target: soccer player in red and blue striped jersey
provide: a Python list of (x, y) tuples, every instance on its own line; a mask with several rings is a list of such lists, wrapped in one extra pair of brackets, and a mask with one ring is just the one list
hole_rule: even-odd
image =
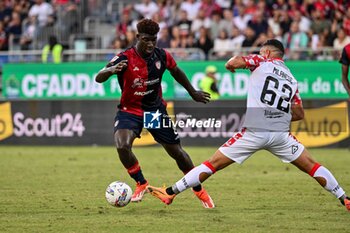
[[(137, 43), (134, 47), (127, 49), (116, 56), (97, 74), (96, 81), (100, 83), (107, 81), (112, 75), (116, 74), (121, 88), (122, 93), (119, 106), (119, 110), (115, 118), (114, 131), (114, 137), (117, 150), (121, 161), (131, 177), (136, 181), (137, 185), (131, 201), (136, 202), (141, 201), (146, 189), (148, 182), (144, 177), (137, 159), (132, 150), (132, 146), (135, 138), (140, 136), (144, 121), (143, 116), (145, 112), (155, 112), (164, 117), (168, 116), (166, 109), (166, 103), (162, 97), (162, 90), (161, 83), (164, 72), (168, 70), (175, 80), (185, 88), (194, 101), (198, 102), (207, 103), (210, 97), (208, 93), (195, 90), (184, 73), (177, 65), (171, 54), (164, 49), (156, 47), (157, 35), (159, 31), (159, 25), (151, 19), (143, 19), (137, 25)], [(185, 174), (191, 170), (194, 166), (189, 156), (181, 146), (179, 136), (173, 127), (162, 127), (159, 129), (148, 129), (156, 141), (162, 145), (166, 151), (176, 162), (180, 170)], [(193, 191), (200, 200), (205, 208), (214, 208), (214, 203), (210, 197), (201, 185), (193, 186)]]

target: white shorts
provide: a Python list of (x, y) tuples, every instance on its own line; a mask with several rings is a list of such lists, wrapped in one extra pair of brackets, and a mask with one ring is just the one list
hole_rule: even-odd
[(242, 128), (241, 132), (235, 134), (224, 144), (219, 148), (219, 151), (232, 160), (240, 164), (250, 157), (255, 152), (262, 149), (268, 150), (279, 158), (284, 162), (288, 163), (293, 161), (298, 158), (303, 151), (304, 147), (291, 133), (287, 132), (282, 132), (266, 131)]

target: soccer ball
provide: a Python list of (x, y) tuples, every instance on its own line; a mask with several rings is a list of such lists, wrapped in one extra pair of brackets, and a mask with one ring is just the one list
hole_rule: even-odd
[(112, 205), (116, 207), (123, 207), (127, 205), (130, 202), (132, 194), (132, 190), (129, 185), (123, 182), (119, 181), (115, 181), (110, 184), (109, 185), (106, 190), (105, 195), (107, 202)]

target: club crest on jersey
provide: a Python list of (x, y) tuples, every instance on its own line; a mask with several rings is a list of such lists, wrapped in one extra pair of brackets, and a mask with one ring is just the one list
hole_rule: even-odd
[(155, 64), (156, 68), (159, 70), (161, 67), (161, 62), (159, 61), (158, 60)]

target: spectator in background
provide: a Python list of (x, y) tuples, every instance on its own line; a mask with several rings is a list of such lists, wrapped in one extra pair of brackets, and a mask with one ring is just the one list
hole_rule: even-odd
[(343, 48), (341, 57), (339, 62), (342, 64), (342, 82), (344, 87), (348, 94), (349, 99), (350, 101), (350, 86), (348, 76), (349, 72), (350, 60), (350, 43)]
[(21, 21), (20, 14), (14, 11), (13, 13), (12, 11), (11, 21), (10, 21), (6, 30), (8, 35), (9, 43), (9, 47), (10, 49), (19, 50), (20, 48), (20, 39), (22, 32), (22, 26)]
[(345, 31), (342, 28), (338, 30), (336, 39), (334, 40), (333, 44), (333, 48), (339, 50), (343, 49), (346, 45), (350, 43), (350, 36), (346, 35)]
[(126, 33), (125, 40), (125, 45), (127, 48), (130, 47), (134, 46), (136, 42), (136, 38), (135, 31), (134, 31), (130, 29), (128, 29)]
[(205, 27), (201, 27), (199, 30), (199, 37), (196, 43), (196, 47), (201, 49), (204, 52), (206, 60), (208, 60), (209, 51), (213, 48), (213, 42), (209, 36), (206, 28)]
[(204, 11), (205, 15), (205, 17), (211, 18), (212, 14), (213, 15), (215, 11), (216, 12), (220, 14), (221, 14), (221, 7), (214, 1), (216, 0), (201, 0), (201, 4), (200, 9)]
[(288, 55), (289, 52), (290, 57), (294, 59), (300, 59), (303, 54), (303, 53), (297, 50), (307, 48), (309, 39), (305, 32), (301, 32), (299, 29), (299, 23), (295, 21), (293, 21), (291, 25), (290, 32), (286, 33), (283, 38), (283, 43), (286, 49)]
[(178, 26), (173, 26), (171, 30), (171, 34), (170, 47), (173, 48), (177, 48), (180, 44), (180, 30)]
[(236, 27), (242, 32), (244, 32), (247, 27), (249, 21), (251, 20), (252, 16), (249, 14), (245, 14), (245, 10), (244, 6), (239, 6), (237, 7), (238, 11), (238, 15), (233, 18), (233, 22)]
[(311, 29), (314, 34), (318, 34), (322, 32), (326, 29), (331, 27), (331, 22), (327, 19), (324, 18), (321, 12), (317, 10), (313, 10), (312, 13), (312, 21), (310, 29)]
[(248, 26), (252, 28), (255, 32), (256, 35), (258, 35), (262, 33), (266, 33), (268, 28), (268, 24), (265, 18), (264, 17), (264, 12), (263, 12), (259, 10), (255, 12), (253, 18), (248, 22)]
[(42, 51), (42, 61), (43, 63), (47, 63), (51, 62), (56, 64), (61, 63), (62, 59), (62, 53), (63, 49), (62, 45), (58, 43), (56, 36), (50, 36), (49, 39), (48, 44), (45, 45)]
[(345, 31), (345, 32), (349, 37), (350, 35), (350, 7), (346, 10), (345, 17), (343, 20), (342, 28), (343, 27)]
[(256, 4), (255, 0), (247, 0), (243, 2), (245, 3), (245, 8), (244, 13), (250, 15), (252, 18), (253, 16), (258, 9)]
[(215, 76), (217, 71), (217, 70), (216, 66), (210, 65), (206, 67), (205, 72), (206, 73), (204, 77), (201, 80), (199, 85), (201, 90), (210, 94), (211, 100), (215, 100), (219, 99), (220, 96), (219, 91), (217, 85), (217, 80)]
[(170, 22), (169, 23), (170, 15), (170, 6), (171, 2), (167, 0), (157, 0), (158, 11), (157, 11), (159, 15), (163, 22), (167, 23), (166, 24), (167, 26)]
[(22, 25), (24, 29), (24, 30), (21, 36), (20, 43), (21, 47), (21, 50), (27, 50), (32, 49), (32, 43), (36, 35), (37, 26), (35, 22), (36, 21), (35, 17), (31, 16), (33, 17), (28, 17), (27, 19)]
[(229, 9), (231, 7), (232, 1), (230, 0), (215, 0), (215, 1), (217, 4), (218, 5), (222, 8), (220, 9)]
[[(274, 39), (272, 38), (268, 38), (266, 33), (263, 33), (259, 34), (257, 38), (254, 42), (252, 46), (253, 47), (251, 51), (249, 52), (252, 53), (259, 54), (259, 53), (259, 48), (263, 46), (264, 42), (265, 42), (269, 39)], [(257, 47), (258, 49), (256, 49)]]
[(4, 25), (8, 25), (7, 24), (10, 20), (11, 19), (12, 9), (7, 6), (6, 5), (6, 1), (4, 0), (0, 0), (0, 20), (4, 22)]
[(283, 35), (288, 32), (289, 32), (291, 23), (292, 21), (289, 16), (287, 12), (288, 11), (280, 11), (280, 19), (279, 17), (280, 22), (280, 26), (281, 30), (282, 30), (281, 35)]
[(173, 26), (173, 24), (179, 20), (180, 13), (182, 9), (181, 8), (182, 0), (174, 0), (170, 6), (169, 7), (170, 16), (169, 17), (168, 24), (169, 26)]
[(256, 39), (256, 34), (254, 30), (251, 27), (247, 27), (245, 30), (244, 34), (245, 38), (242, 43), (242, 47), (252, 47)]
[(280, 24), (280, 15), (281, 15), (279, 10), (273, 10), (272, 15), (273, 16), (268, 19), (268, 25), (269, 27), (275, 35), (281, 35), (282, 33), (281, 27)]
[(192, 21), (196, 18), (199, 8), (200, 10), (201, 3), (199, 1), (193, 0), (187, 0), (181, 3), (181, 10), (185, 10), (187, 12), (188, 20)]
[(166, 26), (166, 28), (161, 29), (159, 33), (159, 38), (157, 44), (158, 47), (163, 48), (170, 48), (170, 43), (171, 39), (170, 37), (169, 30)]
[(136, 4), (134, 5), (134, 9), (141, 15), (145, 18), (147, 18), (151, 19), (153, 16), (159, 9), (156, 3), (150, 0), (142, 0), (142, 3)]
[(230, 38), (232, 35), (232, 31), (231, 31), (233, 24), (233, 12), (229, 9), (224, 9), (223, 14), (223, 19), (220, 20), (219, 26), (219, 30), (226, 30), (226, 32), (228, 32)]
[(243, 42), (245, 38), (244, 35), (242, 35), (237, 27), (233, 26), (231, 31), (232, 33), (231, 41), (231, 45), (230, 47), (232, 48), (233, 52), (234, 55), (238, 54), (240, 49), (241, 49), (242, 45)]
[(202, 4), (198, 1), (194, 0), (187, 0), (182, 3), (181, 4), (181, 10), (183, 10), (187, 12), (187, 18), (191, 21), (193, 21), (197, 16), (198, 11), (201, 5)]
[(167, 27), (167, 23), (164, 20), (162, 16), (159, 12), (157, 12), (153, 14), (152, 20), (158, 23), (161, 30), (162, 29)]
[(130, 15), (129, 11), (124, 11), (121, 16), (121, 20), (120, 21), (117, 25), (116, 28), (116, 32), (117, 36), (123, 37), (125, 38), (127, 30), (132, 27), (132, 20), (130, 19)]
[(187, 35), (189, 34), (191, 29), (192, 21), (189, 20), (187, 15), (187, 11), (183, 10), (180, 11), (180, 16), (179, 20), (176, 24), (179, 28), (181, 36), (182, 35)]
[(215, 56), (219, 59), (226, 60), (231, 57), (232, 53), (232, 43), (228, 36), (228, 33), (225, 31), (227, 30), (220, 30), (219, 35), (218, 37), (214, 39), (214, 45), (213, 50), (215, 54)]
[[(111, 44), (110, 48), (114, 50), (120, 50), (126, 47), (123, 45), (125, 44), (124, 40), (119, 37), (115, 37), (117, 38), (114, 38)], [(115, 52), (111, 58), (111, 59), (115, 56)]]
[(53, 19), (54, 11), (52, 6), (48, 3), (43, 0), (35, 0), (35, 4), (30, 8), (29, 12), (29, 16), (31, 17), (35, 17), (37, 20), (39, 27), (44, 27), (48, 25), (53, 23)]
[(195, 33), (196, 37), (200, 36), (199, 35), (200, 28), (203, 27), (206, 29), (209, 29), (211, 24), (211, 20), (207, 17), (206, 18), (205, 13), (203, 9), (200, 9), (198, 12), (196, 19), (192, 22), (191, 29), (192, 32)]
[(214, 12), (211, 17), (211, 21), (210, 32), (209, 30), (211, 38), (214, 39), (218, 37), (219, 32), (220, 28), (219, 29), (221, 18), (221, 17), (220, 13), (216, 12)]
[(299, 24), (299, 30), (306, 33), (310, 30), (311, 23), (310, 19), (306, 18), (308, 17), (303, 16), (301, 12), (300, 11), (296, 11), (294, 14), (294, 18), (293, 16), (294, 21), (298, 22)]
[(3, 21), (0, 21), (0, 51), (4, 51), (8, 50), (8, 47), (7, 34), (5, 30)]

